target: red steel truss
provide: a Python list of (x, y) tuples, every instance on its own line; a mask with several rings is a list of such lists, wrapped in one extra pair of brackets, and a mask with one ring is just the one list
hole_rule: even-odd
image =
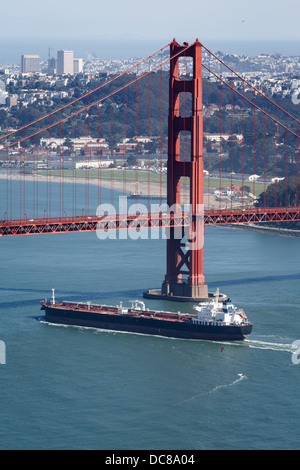
[[(42, 219), (0, 220), (0, 236), (40, 235), (45, 234), (92, 232), (98, 230), (104, 232), (126, 230), (133, 230), (190, 226), (191, 222), (190, 214), (180, 213), (174, 215), (162, 214), (140, 214), (136, 216), (128, 215), (108, 215), (100, 217), (94, 215), (88, 216), (69, 217)], [(280, 222), (300, 221), (300, 206), (295, 207), (250, 209), (222, 210), (207, 210), (204, 214), (204, 225), (221, 225)]]

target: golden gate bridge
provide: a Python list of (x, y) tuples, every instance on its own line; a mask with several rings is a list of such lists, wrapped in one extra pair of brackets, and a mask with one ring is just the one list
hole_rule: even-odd
[[(207, 225), (239, 224), (300, 221), (299, 188), (299, 120), (286, 111), (226, 64), (197, 40), (193, 43), (180, 45), (175, 40), (124, 72), (108, 79), (92, 90), (51, 112), (0, 137), (1, 150), (4, 172), (2, 176), (6, 189), (1, 201), (0, 236), (12, 236), (99, 231), (164, 228), (169, 230), (167, 245), (167, 273), (162, 288), (162, 295), (177, 298), (206, 298), (208, 293), (203, 272), (203, 247), (191, 250), (189, 239), (174, 236), (176, 228), (190, 226), (193, 233), (197, 233), (199, 221)], [(168, 207), (177, 208), (166, 213), (162, 210), (131, 213), (95, 214), (90, 211), (90, 192), (92, 183), (90, 165), (95, 160), (92, 150), (85, 152), (84, 200), (80, 199), (77, 187), (79, 171), (76, 167), (79, 157), (74, 148), (70, 151), (71, 169), (66, 173), (63, 149), (59, 156), (59, 169), (51, 169), (51, 147), (46, 150), (39, 147), (42, 136), (50, 141), (54, 135), (63, 141), (66, 137), (76, 139), (78, 130), (78, 119), (83, 115), (86, 136), (89, 132), (90, 119), (97, 120), (98, 142), (103, 138), (103, 106), (109, 102), (110, 128), (109, 154), (113, 161), (123, 159), (126, 167), (126, 151), (117, 154), (115, 143), (116, 132), (123, 135), (123, 143), (139, 133), (143, 114), (143, 129), (147, 134), (148, 147), (143, 156), (148, 170), (142, 184), (138, 167), (139, 145), (134, 146), (135, 169), (130, 173), (130, 183), (134, 185), (137, 202), (141, 184), (146, 192), (149, 204), (153, 196), (159, 197), (161, 204), (165, 192)], [(163, 71), (169, 70), (169, 100), (167, 150), (167, 179), (163, 178)], [(109, 174), (112, 205), (118, 188), (126, 195), (129, 187), (128, 172), (124, 168), (117, 186), (114, 168), (110, 168)], [(150, 169), (151, 157), (150, 140), (155, 137), (159, 142), (156, 158), (159, 175), (154, 186)], [(98, 204), (101, 205), (102, 164), (108, 157), (98, 150), (96, 157), (97, 165)], [(66, 174), (72, 187), (71, 194), (72, 206), (67, 215), (65, 182)], [(123, 116), (122, 129), (118, 128), (115, 118), (119, 96)], [(241, 186), (238, 199), (233, 197), (237, 169)], [(25, 164), (30, 157), (33, 170), (30, 176), (32, 189), (28, 190), (29, 180)], [(59, 186), (59, 207), (54, 207), (54, 184)], [(210, 187), (212, 178), (204, 178), (204, 161), (208, 175), (214, 167), (214, 187)], [(159, 75), (159, 89), (154, 91), (150, 84), (155, 74)], [(228, 171), (229, 187), (224, 195), (224, 164)], [(160, 96), (158, 109), (152, 109), (153, 92)], [(129, 95), (135, 96), (135, 109), (129, 109), (128, 103)], [(129, 115), (135, 111), (135, 126), (129, 129)], [(271, 201), (268, 195), (268, 181), (272, 174), (273, 178)], [(152, 130), (154, 112), (159, 116), (159, 125)], [(190, 205), (190, 213), (179, 210), (185, 202)], [(40, 172), (39, 163), (42, 157), (46, 164), (46, 170)], [(253, 180), (250, 184), (246, 171), (251, 166)], [(141, 82), (147, 99), (141, 103)], [(258, 185), (262, 193), (258, 201), (256, 195)], [(259, 169), (262, 182), (257, 183), (256, 178)], [(212, 121), (212, 104), (217, 117)], [(16, 160), (19, 164), (18, 169), (12, 167)], [(199, 206), (206, 209), (199, 215)], [(205, 87), (205, 114), (203, 105)], [(249, 165), (249, 151), (252, 160)], [(225, 113), (225, 95), (227, 104)]]

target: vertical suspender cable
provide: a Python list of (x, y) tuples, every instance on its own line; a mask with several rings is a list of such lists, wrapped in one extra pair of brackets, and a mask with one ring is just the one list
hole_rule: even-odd
[(75, 217), (76, 213), (76, 153), (75, 149), (76, 129), (76, 116), (74, 116), (72, 120), (73, 136), (72, 157), (73, 160), (72, 165), (73, 166), (72, 171), (73, 176), (72, 193), (72, 216)]
[[(266, 158), (266, 151), (267, 133), (267, 127), (266, 118), (266, 114), (264, 114), (264, 207), (266, 207), (266, 167), (267, 163)], [(266, 104), (267, 106), (266, 98), (265, 100), (265, 112), (266, 110)]]
[[(136, 201), (137, 203), (139, 189), (138, 182), (138, 152), (139, 148), (138, 133), (138, 114), (139, 110), (138, 95), (139, 88), (138, 83), (140, 82), (136, 81), (136, 152), (135, 171), (135, 187), (136, 197)], [(136, 75), (138, 78), (138, 65), (137, 67)]]
[(244, 204), (244, 162), (245, 144), (245, 127), (244, 118), (245, 104), (244, 97), (245, 89), (245, 85), (243, 82), (243, 90), (242, 109), (242, 208)]
[[(255, 130), (256, 120), (256, 115), (255, 113), (256, 109), (254, 105), (253, 110), (253, 183), (252, 187), (253, 201), (253, 206), (254, 206), (255, 188), (255, 178), (256, 180), (255, 173), (255, 149), (256, 151), (255, 146), (256, 143), (255, 138), (255, 134), (256, 128)], [(255, 102), (256, 96), (254, 92), (254, 104)]]
[[(52, 205), (52, 187), (51, 183), (52, 169), (51, 149), (51, 127), (49, 130), (49, 134), (48, 134), (50, 139), (49, 144), (50, 142), (50, 170), (49, 191), (49, 195), (48, 193), (49, 199), (49, 207), (48, 209), (49, 213), (49, 217), (51, 217)], [(50, 115), (50, 126), (51, 124), (52, 118)]]
[(60, 148), (59, 152), (60, 156), (60, 176), (59, 199), (60, 217), (62, 217), (62, 121), (60, 124), (60, 134), (59, 132), (60, 138)]
[[(222, 182), (222, 164), (221, 160), (222, 146), (222, 82), (220, 82), (220, 104), (219, 108), (220, 124), (220, 133), (219, 152), (219, 208), (221, 208), (221, 202)], [(222, 64), (220, 64), (220, 77), (222, 77)]]
[[(285, 205), (286, 207), (290, 206), (289, 195), (289, 180), (288, 163), (289, 165), (288, 158), (288, 131), (287, 129), (285, 133), (286, 134), (285, 151)], [(289, 119), (287, 115), (287, 117), (287, 128), (288, 130), (288, 121)]]
[[(86, 135), (87, 139), (86, 144), (86, 153), (88, 162), (87, 163), (86, 178), (87, 196), (86, 209), (88, 215), (89, 213), (89, 189), (90, 180), (89, 182), (90, 176), (90, 171), (91, 151), (91, 147), (89, 139), (90, 135), (89, 128), (89, 115), (90, 109), (87, 110), (86, 121)], [(88, 97), (88, 104), (90, 104), (90, 94)]]
[(231, 199), (230, 197), (231, 203), (231, 210), (232, 212), (233, 198), (233, 89), (231, 89), (231, 175), (230, 179), (231, 183)]
[[(126, 88), (124, 88), (123, 95), (123, 146), (121, 147), (123, 152), (123, 195), (126, 196), (127, 192), (126, 184), (127, 172), (127, 162), (126, 158), (127, 152), (126, 153), (127, 145), (126, 146), (127, 142), (126, 136), (127, 132), (127, 97)], [(124, 85), (126, 85), (127, 78), (127, 74), (125, 74), (124, 77)]]
[(278, 205), (277, 196), (278, 191), (277, 172), (277, 164), (278, 152), (277, 148), (278, 144), (277, 139), (277, 108), (276, 110), (276, 114), (275, 131), (275, 140), (274, 138), (275, 144), (275, 180), (274, 195), (274, 199), (275, 207), (279, 206)]
[[(296, 190), (295, 205), (298, 206), (299, 206), (299, 138), (297, 138), (296, 151)], [(299, 136), (300, 127), (298, 123), (298, 134)]]
[(150, 202), (151, 194), (150, 196), (151, 191), (150, 184), (150, 147), (151, 149), (150, 140), (150, 136), (151, 132), (150, 125), (150, 91), (151, 77), (150, 73), (151, 67), (151, 59), (149, 59), (149, 66), (148, 85), (148, 173), (147, 171), (148, 178), (147, 176), (148, 182), (148, 211), (150, 211)]
[[(160, 174), (160, 205), (162, 202), (162, 168), (163, 170), (162, 161), (162, 98), (163, 100), (162, 91), (162, 86), (163, 70), (161, 65), (160, 70), (160, 162), (159, 166)], [(162, 50), (161, 52), (161, 63), (162, 61)]]
[[(99, 103), (98, 108), (98, 127), (99, 147), (98, 151), (99, 157), (98, 178), (98, 205), (100, 205), (102, 201), (102, 159), (104, 148), (101, 144), (102, 136), (102, 105), (103, 104)], [(100, 89), (100, 99), (102, 96), (102, 89)]]
[[(115, 104), (114, 99), (114, 95), (112, 95), (111, 106), (111, 159), (113, 163), (111, 166), (110, 176), (111, 178), (111, 203), (113, 206), (114, 202), (114, 163), (115, 165), (114, 156), (114, 108)], [(112, 86), (113, 92), (115, 83), (113, 80)]]

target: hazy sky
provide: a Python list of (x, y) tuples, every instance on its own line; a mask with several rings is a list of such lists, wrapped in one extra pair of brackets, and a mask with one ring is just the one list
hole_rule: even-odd
[(129, 39), (146, 40), (161, 40), (163, 45), (175, 37), (179, 42), (192, 41), (198, 37), (200, 41), (215, 40), (232, 40), (236, 41), (249, 40), (300, 40), (300, 0), (252, 0), (248, 2), (240, 0), (179, 0), (152, 0), (148, 1), (134, 0), (53, 0), (46, 2), (34, 0), (15, 0), (1, 5), (1, 20), (0, 37), (7, 39), (16, 37), (39, 38), (72, 38), (125, 40)]

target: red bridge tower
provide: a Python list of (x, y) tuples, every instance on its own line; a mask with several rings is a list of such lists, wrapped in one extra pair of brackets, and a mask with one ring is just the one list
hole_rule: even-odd
[[(204, 222), (199, 220), (199, 209), (204, 215), (203, 196), (203, 127), (202, 104), (202, 45), (198, 40), (187, 49), (186, 45), (181, 46), (174, 39), (170, 49), (171, 57), (175, 56), (170, 62), (169, 110), (167, 196), (167, 201), (170, 208), (177, 204), (182, 206), (182, 186), (181, 177), (189, 177), (189, 204), (192, 211), (192, 229), (198, 239), (194, 248), (190, 249), (191, 245), (182, 230), (181, 237), (175, 236), (175, 229), (171, 227), (167, 242), (167, 271), (161, 291), (149, 291), (144, 295), (152, 298), (157, 295), (172, 300), (195, 300), (208, 298), (208, 290), (203, 273), (203, 244)], [(179, 61), (180, 57), (193, 57), (193, 80), (179, 80)], [(181, 154), (180, 143), (180, 135), (182, 131), (189, 131), (191, 136), (191, 148), (189, 161), (184, 161)], [(192, 101), (192, 111), (191, 116), (180, 116), (180, 93), (191, 93)]]

